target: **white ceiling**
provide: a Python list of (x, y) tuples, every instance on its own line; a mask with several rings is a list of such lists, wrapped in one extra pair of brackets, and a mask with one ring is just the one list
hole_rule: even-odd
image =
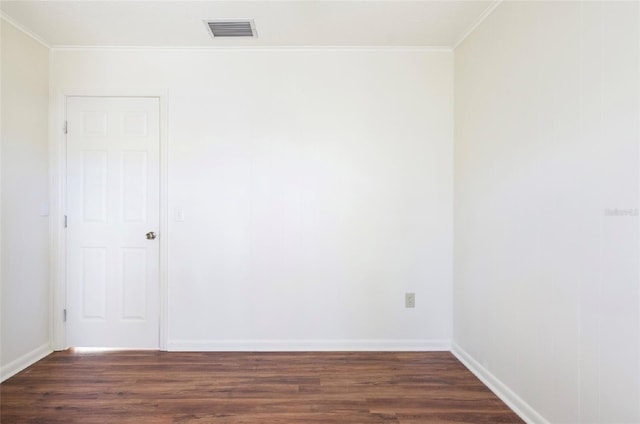
[[(52, 47), (73, 46), (138, 46), (163, 47), (260, 46), (301, 46), (404, 47), (452, 47), (496, 1), (425, 0), (421, 1), (388, 0), (384, 1), (357, 0), (349, 1), (306, 0), (288, 1), (267, 0), (257, 1), (232, 0), (222, 1), (59, 1), (1, 0), (0, 5), (3, 16), (32, 33)], [(259, 38), (241, 39), (211, 39), (202, 20), (241, 18), (254, 18)]]

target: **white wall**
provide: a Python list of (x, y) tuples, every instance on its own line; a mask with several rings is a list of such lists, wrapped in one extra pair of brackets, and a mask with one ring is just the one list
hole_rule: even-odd
[[(313, 50), (179, 51), (56, 50), (53, 56), (52, 85), (63, 94), (137, 93), (143, 90), (168, 90), (169, 233), (168, 348), (173, 349), (259, 349), (448, 348), (451, 335), (453, 56), (450, 52)], [(416, 292), (416, 309), (404, 309), (404, 292)], [(175, 222), (175, 208), (183, 208), (184, 222)]]
[[(454, 350), (535, 422), (574, 423), (640, 423), (639, 228), (637, 212), (639, 205), (639, 4), (635, 2), (504, 2), (455, 52), (455, 157)], [(634, 216), (609, 216), (606, 210), (633, 210)]]
[(49, 344), (48, 244), (49, 240), (48, 219), (45, 215), (48, 196), (48, 101), (49, 58), (48, 49), (1, 19), (1, 34), (1, 239), (2, 260), (0, 294), (1, 299), (0, 354), (0, 379), (3, 380), (50, 351)]

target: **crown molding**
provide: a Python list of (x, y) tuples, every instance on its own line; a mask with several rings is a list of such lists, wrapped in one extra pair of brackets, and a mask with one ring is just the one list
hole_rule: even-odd
[(4, 12), (0, 10), (0, 19), (5, 21), (13, 26), (28, 36), (48, 49), (51, 49), (51, 46), (39, 36), (19, 23)]
[(451, 50), (455, 50), (470, 34), (474, 32), (495, 9), (504, 1), (502, 0), (494, 0), (467, 28), (453, 45)]
[(89, 46), (60, 45), (50, 47), (54, 51), (120, 51), (143, 52), (178, 52), (191, 51), (214, 52), (252, 52), (256, 51), (260, 52), (269, 51), (295, 52), (316, 51), (353, 51), (364, 52), (368, 51), (375, 52), (453, 52), (452, 48), (448, 46), (200, 46), (177, 46), (173, 47), (165, 46)]

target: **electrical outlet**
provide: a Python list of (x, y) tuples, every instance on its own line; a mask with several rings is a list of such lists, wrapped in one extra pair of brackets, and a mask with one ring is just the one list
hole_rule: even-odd
[(415, 293), (406, 293), (405, 296), (405, 307), (408, 308), (415, 308)]

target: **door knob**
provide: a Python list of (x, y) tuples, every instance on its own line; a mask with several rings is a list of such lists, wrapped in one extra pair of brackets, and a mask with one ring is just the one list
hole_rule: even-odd
[(146, 233), (146, 239), (151, 240), (155, 239), (156, 238), (156, 234), (153, 232), (150, 232)]

